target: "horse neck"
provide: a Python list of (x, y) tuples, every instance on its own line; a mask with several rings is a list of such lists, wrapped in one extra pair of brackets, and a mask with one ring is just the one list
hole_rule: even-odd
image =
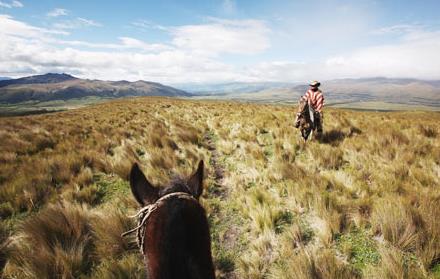
[(310, 117), (309, 112), (309, 105), (307, 101), (302, 101), (305, 103), (302, 105), (302, 109), (300, 106), (299, 111), (300, 115), (306, 118), (307, 119), (311, 118)]
[(170, 200), (158, 209), (148, 222), (145, 232), (144, 251), (149, 278), (214, 278), (214, 275), (210, 244), (210, 237), (207, 219), (203, 208), (196, 202), (184, 200)]

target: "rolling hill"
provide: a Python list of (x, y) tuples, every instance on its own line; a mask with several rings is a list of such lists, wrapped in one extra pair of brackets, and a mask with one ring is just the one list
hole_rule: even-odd
[(145, 81), (138, 81), (134, 82), (124, 81), (108, 81), (80, 79), (67, 74), (58, 74), (51, 73), (47, 74), (0, 81), (0, 103), (7, 103), (12, 104), (31, 101), (44, 102), (59, 100), (66, 100), (90, 97), (109, 98), (119, 98), (133, 96), (163, 96), (170, 97), (185, 96), (187, 97), (192, 95), (184, 91), (157, 83)]
[[(379, 78), (345, 79), (340, 79), (323, 81), (321, 87), (325, 94), (327, 103), (335, 105), (345, 104), (347, 105), (362, 102), (379, 102), (436, 107), (440, 107), (440, 80), (431, 81), (414, 79), (394, 79), (377, 77)], [(287, 102), (296, 103), (298, 99), (307, 89), (307, 84), (303, 83), (277, 83), (232, 83), (208, 85), (183, 86), (187, 91), (192, 92), (202, 98), (214, 98), (269, 102)]]

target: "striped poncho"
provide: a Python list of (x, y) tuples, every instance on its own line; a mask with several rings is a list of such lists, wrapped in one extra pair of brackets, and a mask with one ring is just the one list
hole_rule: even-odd
[(310, 104), (315, 111), (321, 112), (322, 109), (324, 105), (324, 97), (321, 90), (317, 89), (319, 90), (314, 91), (311, 89), (309, 89), (302, 98), (302, 99), (310, 102)]

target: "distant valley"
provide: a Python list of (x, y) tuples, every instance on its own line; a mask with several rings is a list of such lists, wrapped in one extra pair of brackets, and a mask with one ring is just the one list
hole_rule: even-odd
[[(18, 115), (48, 112), (76, 108), (113, 99), (129, 97), (152, 96), (173, 97), (199, 99), (233, 100), (248, 102), (277, 103), (295, 104), (308, 88), (307, 84), (298, 82), (294, 83), (282, 82), (236, 82), (217, 84), (177, 84), (173, 87), (149, 81), (109, 81), (82, 79), (66, 74), (49, 73), (44, 75), (38, 75), (16, 79), (0, 78), (0, 115)], [(327, 106), (366, 110), (440, 110), (440, 80), (431, 81), (411, 79), (365, 78), (363, 79), (343, 79), (323, 81), (321, 87), (325, 95)]]
[[(321, 88), (325, 94), (327, 104), (335, 106), (350, 107), (358, 107), (360, 103), (372, 104), (387, 103), (397, 105), (415, 106), (439, 109), (440, 105), (440, 80), (429, 81), (413, 79), (366, 78), (364, 79), (343, 79), (323, 81)], [(304, 94), (308, 87), (307, 84), (302, 83), (238, 83), (232, 83), (205, 85), (181, 86), (186, 90), (195, 94), (200, 98), (215, 99), (228, 99), (259, 102), (286, 103), (296, 103), (299, 98)]]

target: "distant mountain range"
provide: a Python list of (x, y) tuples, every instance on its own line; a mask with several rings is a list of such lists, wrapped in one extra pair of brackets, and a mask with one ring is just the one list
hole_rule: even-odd
[[(251, 83), (245, 82), (237, 82), (217, 84), (185, 84), (177, 85), (180, 89), (152, 82), (142, 81), (131, 82), (127, 81), (108, 81), (80, 79), (68, 74), (60, 74), (50, 73), (43, 75), (39, 75), (15, 79), (0, 80), (0, 103), (7, 104), (12, 104), (30, 101), (39, 102), (61, 100), (82, 99), (87, 97), (108, 98), (120, 98), (134, 96), (151, 96), (188, 97), (208, 99), (242, 100), (243, 101), (296, 103), (300, 97), (304, 94), (308, 87), (306, 83), (260, 82)], [(424, 80), (401, 78), (378, 78), (342, 79), (323, 81), (321, 87), (324, 93), (327, 104), (331, 105), (350, 104), (362, 102), (379, 102), (436, 107), (440, 107), (440, 80)]]
[(207, 84), (185, 84), (177, 85), (177, 87), (190, 92), (196, 95), (225, 95), (237, 93), (253, 93), (258, 92), (269, 89), (279, 88), (283, 88), (290, 87), (301, 83), (264, 82), (231, 82), (229, 83)]
[(188, 97), (193, 95), (189, 93), (175, 88), (152, 82), (142, 81), (131, 82), (127, 81), (108, 81), (80, 79), (67, 74), (63, 74), (49, 73), (49, 74), (26, 77), (16, 79), (0, 80), (0, 103), (17, 103), (29, 101), (36, 101), (40, 102), (44, 101), (63, 100), (75, 99), (89, 97), (112, 98), (119, 98), (133, 96), (149, 96)]
[[(379, 77), (375, 78), (347, 79), (340, 79), (323, 81), (321, 88), (324, 92), (327, 104), (353, 103), (356, 102), (378, 102), (397, 103), (411, 105), (419, 105), (440, 107), (440, 80), (424, 80), (401, 78), (386, 78)], [(273, 102), (296, 102), (306, 91), (309, 85), (302, 83), (279, 83), (275, 82), (269, 83), (242, 83), (233, 83), (202, 85), (201, 84), (180, 86), (184, 89), (196, 95), (200, 98), (213, 98), (230, 99), (250, 101)]]

